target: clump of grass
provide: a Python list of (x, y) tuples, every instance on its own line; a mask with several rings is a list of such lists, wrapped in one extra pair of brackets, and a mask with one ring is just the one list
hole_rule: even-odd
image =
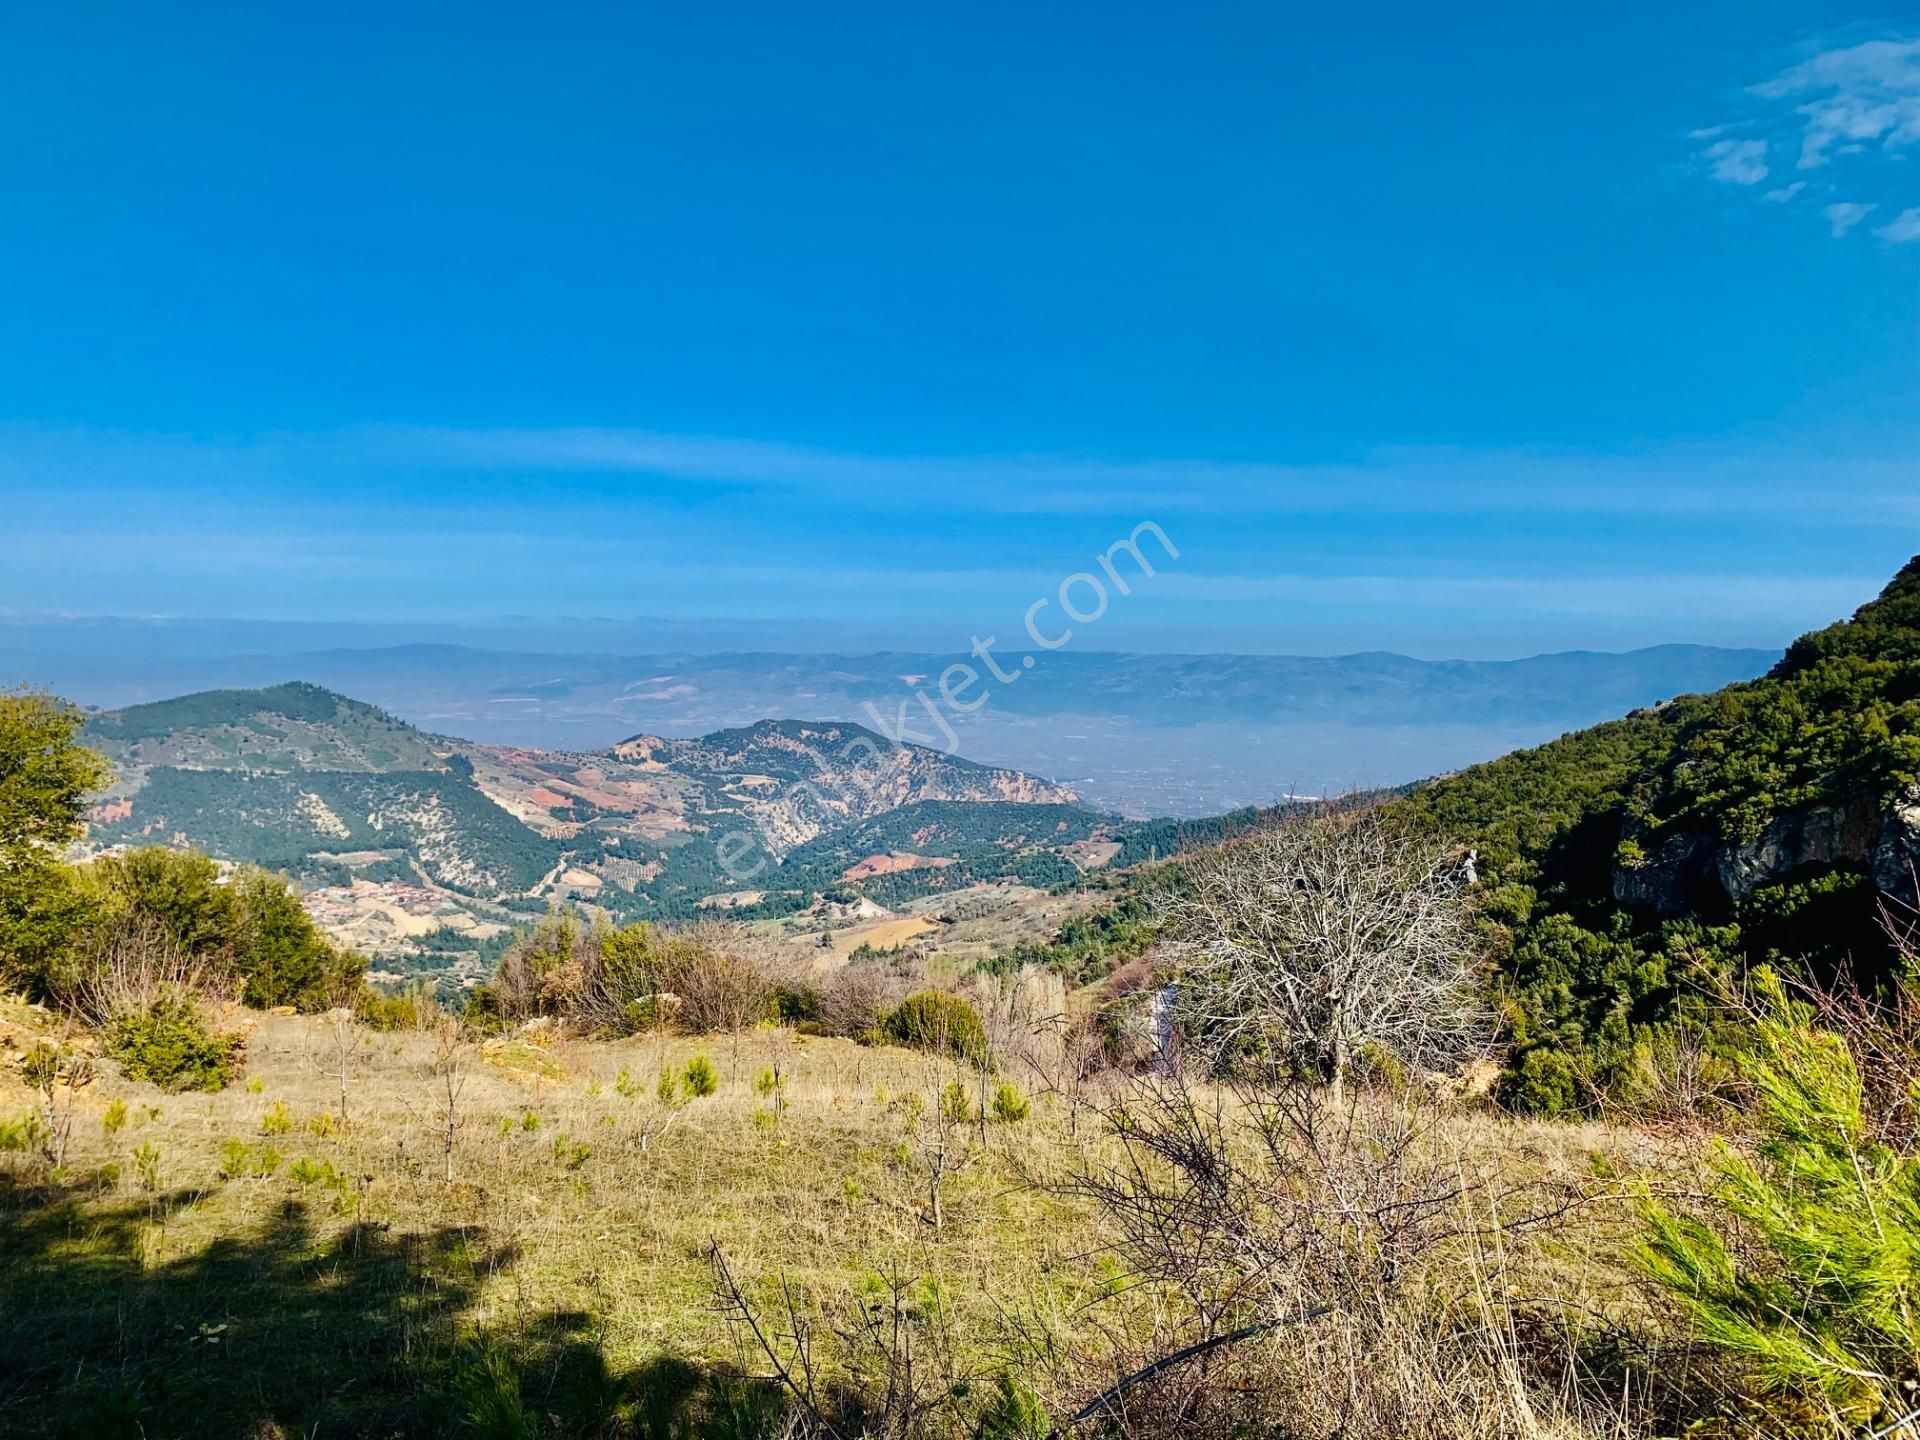
[(455, 1376), (454, 1393), (463, 1431), (493, 1440), (534, 1440), (541, 1431), (537, 1412), (528, 1407), (522, 1393), (520, 1375), (512, 1357), (500, 1347), (489, 1345), (460, 1367)]
[(1030, 1383), (1004, 1370), (997, 1378), (996, 1387), (984, 1407), (975, 1431), (978, 1440), (1032, 1440), (1057, 1433), (1048, 1410)]

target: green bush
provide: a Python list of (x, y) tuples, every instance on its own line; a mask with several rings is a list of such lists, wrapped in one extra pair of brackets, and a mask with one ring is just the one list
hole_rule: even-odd
[(961, 1058), (976, 1064), (984, 1063), (988, 1054), (984, 1027), (976, 1009), (964, 998), (941, 991), (923, 991), (908, 996), (882, 1021), (882, 1030), (894, 1043)]
[(718, 1087), (717, 1077), (711, 1061), (704, 1055), (697, 1055), (686, 1065), (683, 1075), (685, 1093), (691, 1098), (705, 1098), (714, 1094)]
[(148, 1081), (165, 1089), (219, 1091), (236, 1077), (243, 1040), (236, 1034), (213, 1032), (195, 1001), (185, 995), (164, 995), (151, 1001), (144, 1009), (117, 1016), (105, 1028), (105, 1053), (119, 1064), (129, 1078)]
[(13, 1120), (0, 1119), (0, 1151), (22, 1152), (39, 1149), (45, 1137), (45, 1128), (39, 1116), (30, 1111)]
[(772, 1006), (774, 1017), (778, 1023), (795, 1025), (820, 1021), (823, 998), (820, 987), (804, 982), (780, 982), (773, 986)]
[(331, 1162), (303, 1156), (295, 1160), (289, 1170), (290, 1177), (302, 1185), (321, 1184), (338, 1184), (342, 1179)]
[(420, 1028), (440, 1013), (430, 986), (423, 984), (412, 986), (398, 994), (388, 995), (363, 982), (354, 1000), (353, 1007), (356, 1018), (371, 1029), (387, 1032)]
[(1030, 1102), (1014, 1084), (1003, 1082), (996, 1087), (991, 1106), (993, 1117), (1002, 1123), (1014, 1123), (1024, 1120), (1030, 1112)]
[(592, 1155), (592, 1147), (587, 1143), (575, 1141), (565, 1134), (555, 1134), (552, 1143), (552, 1150), (555, 1161), (570, 1171), (580, 1169)]
[(957, 1078), (942, 1089), (939, 1098), (939, 1112), (941, 1119), (951, 1124), (964, 1124), (974, 1117), (966, 1085)]
[(1528, 1051), (1504, 1078), (1500, 1090), (1500, 1100), (1509, 1107), (1521, 1113), (1543, 1117), (1572, 1115), (1578, 1106), (1577, 1075), (1572, 1062), (1557, 1050), (1540, 1048)]
[(362, 987), (367, 961), (362, 957), (332, 946), (303, 908), (300, 898), (284, 877), (250, 867), (238, 873), (229, 886), (237, 909), (235, 965), (243, 980), (246, 1003), (263, 1008), (288, 1004), (310, 1013), (351, 1001)]
[(225, 1179), (268, 1178), (277, 1171), (282, 1157), (278, 1151), (266, 1145), (254, 1146), (240, 1139), (228, 1139), (223, 1147), (219, 1174)]

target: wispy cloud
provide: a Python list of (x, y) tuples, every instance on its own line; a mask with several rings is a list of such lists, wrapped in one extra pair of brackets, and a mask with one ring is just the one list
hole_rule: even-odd
[(1826, 205), (1821, 212), (1829, 220), (1832, 236), (1837, 239), (1842, 238), (1863, 220), (1876, 206), (1864, 203), (1842, 202)]
[(1876, 40), (1819, 53), (1753, 88), (1762, 100), (1792, 100), (1800, 123), (1799, 169), (1823, 168), (1838, 154), (1853, 154), (1873, 144), (1888, 152), (1920, 142), (1920, 39)]
[[(853, 621), (896, 610), (950, 627), (1008, 624), (1143, 518), (1161, 523), (1182, 552), (1141, 594), (1169, 624), (1283, 625), (1401, 645), (1417, 630), (1448, 654), (1460, 635), (1511, 648), (1597, 644), (1783, 635), (1841, 613), (1869, 593), (1887, 538), (1920, 526), (1911, 446), (1873, 455), (1669, 447), (1631, 455), (1392, 449), (1343, 464), (982, 455), (910, 456), (630, 429), (373, 427), (209, 439), (0, 425), (0, 509), (7, 539), (0, 607), (127, 613), (455, 617), (492, 614), (817, 615)], [(1780, 573), (1752, 573), (1759, 553), (1783, 555)]]
[[(1802, 199), (1827, 201), (1820, 207), (1835, 238), (1845, 238), (1873, 208), (1920, 199), (1913, 166), (1901, 164), (1920, 143), (1920, 37), (1889, 37), (1819, 50), (1747, 89), (1746, 115), (1691, 132), (1689, 138), (1702, 144), (1696, 157), (1714, 181), (1741, 187), (1756, 186), (1780, 165), (1791, 164), (1802, 177), (1764, 193), (1765, 200), (1786, 205)], [(1896, 244), (1920, 237), (1905, 220), (1911, 209), (1873, 233)], [(1872, 194), (1873, 199), (1837, 199), (1834, 191)]]
[(1520, 450), (1393, 448), (1343, 462), (1095, 458), (1040, 454), (954, 455), (875, 454), (756, 439), (684, 435), (630, 428), (451, 428), (387, 425), (242, 438), (207, 438), (0, 426), (0, 494), (118, 497), (155, 504), (195, 525), (214, 524), (270, 493), (277, 508), (308, 500), (326, 510), (352, 502), (394, 512), (425, 496), (444, 526), (447, 487), (468, 496), (462, 514), (549, 512), (615, 488), (625, 502), (698, 494), (795, 497), (868, 513), (919, 513), (937, 497), (967, 511), (1014, 516), (1266, 515), (1539, 516), (1661, 516), (1785, 515), (1845, 526), (1913, 522), (1920, 514), (1911, 486), (1912, 456), (1905, 449), (1879, 456), (1759, 455), (1703, 446), (1602, 454)]
[(1920, 207), (1906, 209), (1888, 224), (1877, 228), (1874, 233), (1880, 237), (1892, 243), (1911, 243), (1920, 242)]
[(1746, 186), (1756, 184), (1766, 179), (1770, 172), (1766, 160), (1767, 146), (1765, 141), (1722, 139), (1708, 146), (1702, 154), (1710, 162), (1713, 178), (1723, 182)]

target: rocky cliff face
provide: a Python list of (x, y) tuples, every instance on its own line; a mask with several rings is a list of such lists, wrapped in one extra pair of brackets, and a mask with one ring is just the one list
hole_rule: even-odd
[(1913, 786), (1885, 804), (1870, 796), (1851, 797), (1843, 803), (1792, 810), (1775, 817), (1756, 838), (1727, 842), (1697, 831), (1669, 835), (1639, 863), (1616, 863), (1612, 878), (1612, 897), (1623, 906), (1670, 917), (1689, 913), (1722, 914), (1763, 886), (1806, 872), (1845, 869), (1868, 874), (1881, 892), (1914, 903), (1916, 872), (1920, 872), (1920, 786)]
[(921, 801), (1014, 802), (1037, 804), (1076, 804), (1079, 798), (1071, 789), (1018, 771), (985, 766), (918, 745), (895, 743), (852, 723), (768, 722), (691, 739), (637, 736), (612, 748), (611, 755), (628, 764), (700, 777), (755, 819), (772, 854), (781, 855), (833, 829)]

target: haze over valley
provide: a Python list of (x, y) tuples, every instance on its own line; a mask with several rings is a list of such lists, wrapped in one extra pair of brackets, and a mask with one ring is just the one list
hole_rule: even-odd
[(24, 622), (0, 622), (0, 660), (15, 674), (93, 705), (117, 707), (204, 689), (266, 686), (299, 678), (372, 703), (421, 728), (486, 744), (597, 751), (639, 731), (685, 737), (768, 719), (846, 720), (985, 763), (1041, 773), (1071, 783), (1090, 803), (1131, 816), (1201, 816), (1282, 798), (1403, 784), (1551, 737), (1617, 713), (1762, 673), (1777, 651), (1669, 644), (1625, 653), (1569, 652), (1509, 661), (1427, 661), (1386, 653), (1335, 656), (1131, 654), (1072, 649), (1035, 653), (1029, 670), (1012, 646), (997, 661), (1017, 676), (969, 713), (939, 703), (937, 677), (967, 655), (896, 651), (863, 654), (514, 652), (434, 643), (303, 651), (301, 627), (249, 626), (258, 654), (195, 654), (211, 640), (176, 622)]

